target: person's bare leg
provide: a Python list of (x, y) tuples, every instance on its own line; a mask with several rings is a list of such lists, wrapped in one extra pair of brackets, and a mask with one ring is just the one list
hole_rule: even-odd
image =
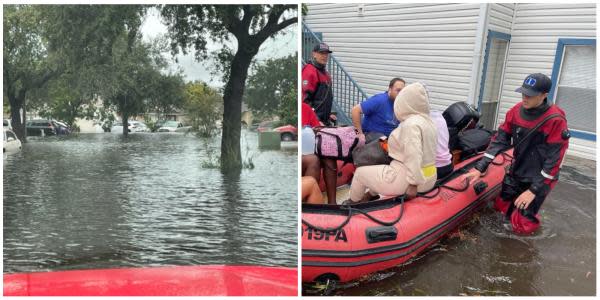
[(323, 158), (321, 160), (323, 167), (323, 175), (326, 188), (326, 192), (329, 204), (336, 204), (337, 167), (337, 161), (334, 159), (328, 159)]
[(319, 182), (321, 165), (320, 161), (317, 155), (311, 154), (313, 155), (302, 155), (302, 159), (301, 163), (302, 167), (302, 176), (310, 176), (314, 178), (317, 182)]
[(309, 176), (303, 176), (302, 179), (302, 199), (308, 203), (313, 204), (324, 204), (323, 198), (319, 187), (317, 181), (313, 177)]

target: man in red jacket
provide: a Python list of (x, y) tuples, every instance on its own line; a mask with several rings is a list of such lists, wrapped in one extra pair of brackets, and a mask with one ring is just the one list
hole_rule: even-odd
[(312, 54), (313, 60), (304, 66), (302, 73), (302, 87), (303, 101), (309, 104), (313, 109), (322, 123), (326, 125), (334, 125), (336, 118), (331, 112), (333, 103), (333, 95), (331, 78), (326, 69), (326, 65), (328, 61), (331, 51), (326, 43), (320, 43), (314, 46)]
[(522, 102), (517, 104), (508, 111), (504, 123), (499, 127), (497, 135), (493, 139), (484, 156), (466, 176), (473, 181), (477, 180), (487, 168), (496, 155), (509, 148), (514, 147), (512, 164), (503, 181), (502, 188), (500, 195), (495, 201), (494, 208), (503, 213), (510, 222), (515, 233), (526, 234), (532, 234), (540, 227), (539, 210), (545, 199), (558, 180), (558, 175), (568, 144), (570, 136), (564, 111), (555, 105), (549, 103), (547, 97), (552, 85), (550, 78), (543, 74), (537, 73), (527, 76), (522, 85), (515, 91), (522, 93)]

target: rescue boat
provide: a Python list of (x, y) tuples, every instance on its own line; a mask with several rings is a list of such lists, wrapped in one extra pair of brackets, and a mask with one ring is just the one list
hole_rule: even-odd
[(293, 268), (249, 266), (237, 266), (209, 265), (207, 266), (187, 266), (85, 270), (8, 274), (4, 274), (4, 296), (297, 296), (297, 269)]
[(405, 200), (405, 196), (381, 196), (379, 200), (349, 205), (330, 205), (302, 204), (302, 282), (323, 282), (330, 280), (345, 282), (354, 280), (368, 274), (400, 265), (421, 253), (452, 230), (468, 219), (480, 208), (499, 195), (504, 174), (512, 160), (512, 149), (497, 156), (480, 180), (470, 183), (461, 176), (473, 168), (476, 161), (482, 157), (481, 153), (456, 165), (452, 174), (438, 181), (435, 188), (411, 200)]

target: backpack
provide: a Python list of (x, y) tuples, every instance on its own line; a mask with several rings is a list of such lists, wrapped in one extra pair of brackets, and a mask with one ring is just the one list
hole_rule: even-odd
[(493, 133), (492, 131), (482, 128), (475, 128), (466, 130), (458, 134), (457, 139), (457, 148), (461, 150), (461, 160), (462, 160), (477, 154), (478, 152), (486, 150), (491, 140)]
[(389, 157), (387, 149), (387, 140), (376, 139), (371, 141), (363, 146), (358, 147), (352, 151), (353, 162), (356, 167), (385, 164), (389, 165), (391, 163), (392, 159)]
[(345, 127), (323, 127), (317, 131), (315, 135), (316, 153), (319, 157), (330, 158), (347, 162), (352, 162), (352, 152), (357, 146), (361, 146), (365, 143), (364, 139), (359, 139), (359, 138), (354, 127), (349, 126)]

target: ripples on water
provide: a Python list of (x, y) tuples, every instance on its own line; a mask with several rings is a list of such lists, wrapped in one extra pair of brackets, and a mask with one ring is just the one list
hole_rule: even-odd
[(21, 152), (4, 160), (4, 272), (169, 265), (236, 264), (252, 265), (297, 266), (297, 150), (258, 152), (256, 133), (243, 131), (243, 157), (253, 156), (255, 169), (243, 171), (240, 176), (223, 176), (218, 169), (203, 168), (208, 160), (207, 153), (219, 154), (220, 139), (202, 140), (191, 135), (173, 134), (132, 134), (126, 139), (119, 135), (91, 134), (59, 138), (30, 139)]

